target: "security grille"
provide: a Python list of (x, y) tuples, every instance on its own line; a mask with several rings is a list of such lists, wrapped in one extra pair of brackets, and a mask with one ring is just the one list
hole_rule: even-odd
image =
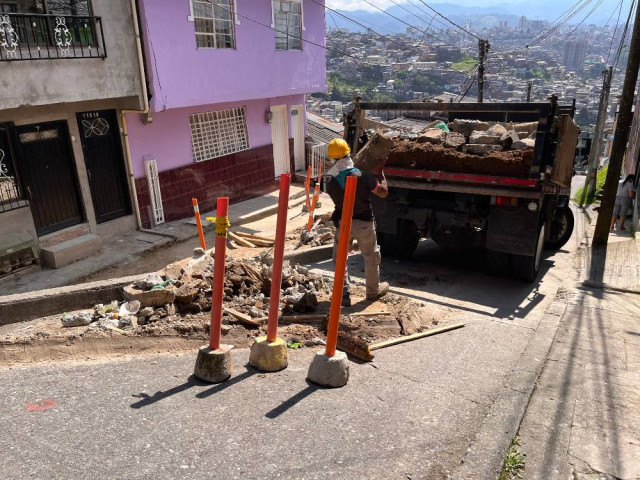
[(154, 226), (165, 222), (163, 207), (156, 160), (145, 160), (145, 166), (148, 182), (151, 201)]
[(193, 152), (195, 161), (199, 162), (249, 149), (245, 111), (243, 107), (229, 109), (203, 113), (190, 114), (190, 120)]

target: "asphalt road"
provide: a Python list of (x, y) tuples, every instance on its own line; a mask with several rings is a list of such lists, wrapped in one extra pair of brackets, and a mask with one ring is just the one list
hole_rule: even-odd
[[(392, 284), (392, 290), (423, 302), (452, 321), (466, 321), (466, 328), (378, 351), (373, 363), (352, 363), (348, 386), (334, 390), (318, 389), (304, 380), (314, 350), (291, 351), (289, 368), (276, 374), (262, 374), (246, 367), (248, 350), (233, 351), (235, 373), (230, 381), (216, 386), (201, 383), (191, 376), (196, 354), (149, 356), (99, 362), (81, 362), (6, 368), (0, 367), (0, 446), (4, 479), (145, 478), (377, 478), (396, 479), (495, 478), (502, 464), (504, 453), (525, 410), (533, 384), (556, 331), (563, 306), (554, 298), (558, 289), (575, 278), (573, 254), (581, 241), (578, 231), (563, 250), (545, 256), (537, 283), (529, 284), (484, 275), (480, 256), (448, 254), (431, 242), (422, 243), (411, 262), (383, 261), (382, 276)], [(355, 281), (362, 275), (362, 260), (356, 255), (349, 260)], [(329, 261), (312, 267), (330, 272)]]

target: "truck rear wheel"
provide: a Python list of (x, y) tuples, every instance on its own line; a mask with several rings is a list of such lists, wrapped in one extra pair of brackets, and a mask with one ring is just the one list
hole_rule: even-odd
[(530, 283), (535, 281), (538, 274), (541, 262), (546, 228), (544, 221), (539, 228), (535, 252), (534, 256), (516, 255), (511, 255), (511, 272), (514, 278)]
[(566, 206), (563, 210), (559, 220), (558, 218), (559, 224), (555, 228), (551, 228), (551, 236), (545, 243), (545, 247), (551, 250), (558, 250), (564, 246), (568, 241), (572, 234), (574, 226), (574, 216), (570, 207)]
[(398, 221), (397, 234), (383, 233), (379, 234), (379, 239), (382, 255), (398, 259), (407, 259), (411, 258), (418, 244), (420, 237), (416, 223), (411, 220), (402, 219)]

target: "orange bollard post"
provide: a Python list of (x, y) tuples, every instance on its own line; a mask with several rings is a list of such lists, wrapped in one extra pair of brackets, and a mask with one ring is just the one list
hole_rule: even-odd
[(290, 183), (291, 177), (288, 173), (280, 176), (280, 186), (277, 221), (271, 284), (271, 289), (269, 303), (269, 313), (267, 331), (267, 335), (258, 337), (251, 347), (249, 359), (249, 365), (263, 372), (273, 372), (281, 370), (288, 366), (288, 355), (286, 342), (282, 339), (277, 338), (278, 323), (284, 252)]
[(280, 178), (280, 187), (274, 253), (273, 273), (272, 280), (270, 298), (268, 326), (267, 331), (267, 341), (272, 342), (276, 341), (278, 324), (279, 310), (280, 292), (282, 281), (282, 274), (288, 210), (289, 191), (290, 187), (291, 175), (287, 174), (283, 174)]
[(224, 284), (226, 261), (226, 254), (227, 234), (229, 226), (228, 213), (228, 205), (229, 201), (228, 197), (220, 197), (217, 201), (216, 219), (215, 228), (215, 243), (214, 274), (212, 288), (211, 324), (210, 331), (210, 350), (218, 350), (220, 347), (222, 312), (224, 289)]
[(308, 233), (310, 231), (313, 225), (314, 217), (314, 212), (316, 207), (320, 192), (320, 185), (316, 184), (314, 191), (313, 199), (309, 211), (309, 217), (306, 229)]
[(325, 355), (332, 358), (336, 352), (339, 322), (347, 259), (350, 240), (351, 228), (357, 182), (357, 178), (351, 176), (346, 179), (345, 193), (343, 202), (342, 217), (340, 223), (339, 238), (330, 311), (327, 333)]
[(200, 242), (202, 249), (206, 251), (206, 246), (205, 239), (202, 226), (200, 213), (197, 199), (192, 197), (192, 202), (197, 226)]

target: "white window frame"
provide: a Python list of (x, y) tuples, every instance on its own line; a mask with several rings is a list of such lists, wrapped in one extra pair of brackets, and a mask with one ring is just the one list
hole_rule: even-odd
[[(240, 18), (238, 14), (238, 8), (237, 3), (242, 0), (235, 0), (234, 3), (234, 11), (235, 23), (236, 25), (240, 25)], [(189, 16), (187, 17), (187, 21), (192, 22), (194, 22), (194, 15), (193, 0), (188, 0), (190, 12)]]
[[(250, 149), (250, 143), (247, 120), (246, 109), (245, 105), (226, 109), (189, 114), (189, 123), (193, 158), (196, 163), (226, 156)], [(230, 137), (228, 132), (236, 132), (236, 137)], [(198, 121), (194, 123), (194, 117)]]
[[(300, 4), (301, 6), (301, 17), (302, 31), (306, 31), (305, 24), (305, 19), (304, 4), (303, 0), (289, 0)], [(271, 0), (271, 9), (272, 17), (271, 28), (275, 28), (275, 23), (274, 2), (276, 0)]]

